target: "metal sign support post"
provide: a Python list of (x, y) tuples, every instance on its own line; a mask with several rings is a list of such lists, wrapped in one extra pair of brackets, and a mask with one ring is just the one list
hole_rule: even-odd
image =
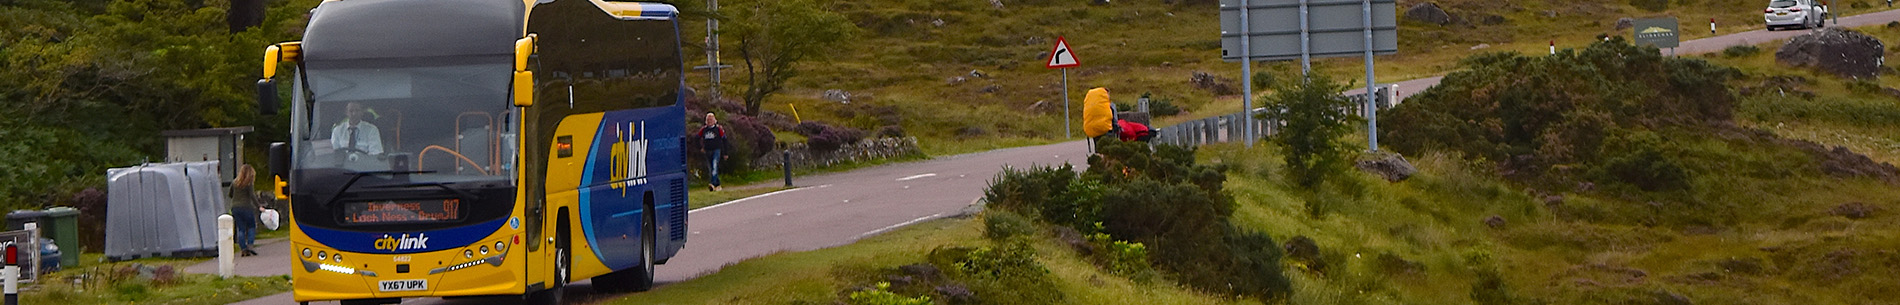
[(1250, 2), (1246, 0), (1241, 0), (1240, 20), (1241, 50), (1243, 81), (1243, 121), (1247, 127), (1243, 133), (1245, 147), (1253, 148), (1255, 137), (1253, 128), (1252, 82), (1251, 62), (1253, 61), (1250, 43), (1251, 37), (1251, 27), (1249, 13)]
[[(707, 25), (706, 52), (708, 63), (704, 66), (693, 67), (694, 70), (705, 69), (709, 70), (709, 81), (708, 92), (706, 100), (716, 100), (719, 96), (719, 85), (721, 81), (720, 69), (724, 68), (728, 68), (732, 65), (721, 65), (719, 61), (719, 39), (717, 34), (719, 26), (718, 20), (713, 17), (708, 17)], [(716, 14), (718, 9), (717, 0), (708, 0), (708, 10)]]
[(1070, 103), (1069, 90), (1069, 84), (1067, 68), (1062, 68), (1063, 91), (1064, 105), (1065, 138), (1072, 138), (1072, 128)]
[[(718, 32), (719, 24), (717, 18), (708, 17), (708, 66), (710, 66), (710, 73), (709, 96), (716, 99), (719, 94), (719, 85), (721, 81), (720, 66), (718, 55)], [(707, 0), (709, 12), (717, 14), (718, 8), (717, 0)]]
[(1369, 151), (1378, 152), (1377, 125), (1377, 114), (1378, 108), (1374, 80), (1374, 43), (1371, 0), (1362, 0), (1362, 6), (1364, 18), (1364, 35), (1366, 47), (1364, 52), (1366, 77), (1366, 116), (1368, 124), (1368, 133)]
[(1302, 76), (1304, 78), (1309, 77), (1311, 70), (1311, 44), (1308, 0), (1300, 0), (1299, 5), (1300, 29)]

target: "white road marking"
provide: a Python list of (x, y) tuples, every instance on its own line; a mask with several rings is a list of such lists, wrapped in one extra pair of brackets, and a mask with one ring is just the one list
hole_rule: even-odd
[(927, 174), (922, 174), (905, 177), (896, 179), (896, 181), (905, 181), (923, 178), (928, 177), (936, 176), (938, 174), (932, 173), (925, 173)]
[(944, 214), (940, 213), (918, 218), (912, 220), (889, 226), (858, 235), (858, 239), (886, 232), (887, 231), (924, 221), (940, 217)]
[(739, 203), (754, 199), (766, 197), (779, 194), (808, 189), (829, 187), (830, 184), (812, 187), (797, 188), (777, 191), (759, 195), (739, 199), (711, 206), (696, 209), (689, 211), (689, 214), (709, 210), (727, 205)]

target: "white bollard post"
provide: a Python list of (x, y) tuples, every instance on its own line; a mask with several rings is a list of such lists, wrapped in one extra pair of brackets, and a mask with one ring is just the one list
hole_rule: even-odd
[(1554, 55), (1555, 53), (1554, 40), (1551, 40), (1549, 44), (1549, 54)]
[(18, 266), (8, 265), (0, 269), (0, 277), (4, 277), (4, 300), (6, 305), (14, 305), (19, 304), (18, 299), (18, 289), (20, 270)]
[(229, 278), (233, 275), (234, 269), (234, 219), (230, 214), (219, 215), (217, 220), (218, 236), (218, 269), (219, 275), (223, 278)]
[(1716, 20), (1713, 18), (1710, 19), (1711, 29), (1711, 34), (1715, 34), (1716, 32)]

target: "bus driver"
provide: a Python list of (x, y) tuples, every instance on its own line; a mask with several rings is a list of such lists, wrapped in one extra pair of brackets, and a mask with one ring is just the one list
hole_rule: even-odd
[(331, 140), (332, 144), (336, 149), (352, 153), (352, 158), (356, 154), (379, 155), (384, 152), (379, 129), (374, 125), (364, 120), (370, 114), (365, 106), (357, 102), (349, 102), (346, 107), (347, 118), (333, 128)]

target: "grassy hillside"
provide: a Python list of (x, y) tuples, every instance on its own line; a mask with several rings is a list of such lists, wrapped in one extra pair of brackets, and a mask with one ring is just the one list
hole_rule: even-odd
[[(1900, 192), (1894, 192), (1893, 168), (1854, 159), (1856, 154), (1803, 143), (1770, 127), (1807, 124), (1855, 127), (1870, 139), (1886, 138), (1892, 123), (1880, 119), (1900, 105), (1852, 81), (1764, 64), (1760, 54), (1713, 55), (1710, 59), (1669, 59), (1613, 41), (1557, 56), (1489, 54), (1464, 61), (1462, 69), (1519, 68), (1538, 77), (1514, 78), (1469, 74), (1448, 76), (1446, 84), (1393, 111), (1394, 126), (1403, 127), (1409, 115), (1462, 121), (1418, 145), (1386, 137), (1421, 170), (1406, 181), (1392, 182), (1358, 171), (1335, 172), (1324, 188), (1305, 188), (1289, 181), (1281, 148), (1214, 145), (1194, 153), (1193, 161), (1212, 167), (1184, 170), (1139, 159), (1119, 159), (1116, 145), (1107, 146), (1108, 161), (1091, 160), (1091, 173), (1075, 176), (1029, 174), (1049, 186), (1011, 182), (991, 186), (1036, 198), (1035, 261), (1054, 270), (1066, 304), (1094, 304), (1100, 294), (1125, 297), (1109, 303), (1144, 303), (1139, 298), (1178, 293), (1228, 295), (1215, 289), (1180, 283), (1196, 276), (1194, 268), (1169, 267), (1168, 252), (1209, 246), (1141, 238), (1142, 221), (1125, 218), (1129, 206), (1150, 206), (1170, 212), (1136, 214), (1200, 224), (1204, 200), (1174, 192), (1213, 185), (1232, 201), (1204, 206), (1229, 213), (1230, 232), (1266, 232), (1285, 253), (1271, 256), (1291, 283), (1283, 298), (1242, 298), (1242, 303), (1327, 304), (1882, 304), (1900, 283)], [(902, 247), (885, 240), (807, 253), (775, 255), (747, 262), (698, 280), (620, 301), (633, 304), (664, 296), (667, 303), (753, 302), (762, 303), (848, 301), (847, 294), (900, 273), (900, 266), (930, 260), (940, 248), (1000, 244), (978, 240), (975, 223), (946, 221), (889, 237), (917, 241)], [(1081, 254), (1061, 229), (1094, 220), (1099, 232), (1148, 245), (1142, 256), (1160, 273), (1147, 284), (1122, 261)], [(1735, 93), (1739, 89), (1784, 74), (1806, 76), (1814, 99)], [(1190, 180), (1174, 187), (1118, 181), (1124, 175)], [(1008, 229), (996, 210), (985, 213), (986, 233)], [(731, 280), (748, 277), (798, 276), (775, 285)], [(1517, 133), (1492, 129), (1488, 119), (1529, 126)], [(904, 297), (931, 296), (941, 301), (942, 292), (892, 289)], [(1067, 285), (1103, 277), (1101, 288), (1074, 290)], [(1055, 266), (1107, 271), (1105, 275), (1077, 276)], [(1608, 79), (1641, 79), (1628, 87), (1601, 86)], [(1130, 193), (1156, 193), (1171, 200), (1151, 201)], [(806, 272), (759, 269), (794, 264)], [(1202, 180), (1208, 169), (1225, 178), (1211, 183)], [(1518, 88), (1572, 88), (1548, 94)], [(728, 287), (744, 287), (737, 295), (717, 293)], [(1884, 38), (1895, 30), (1866, 29)], [(832, 257), (812, 267), (810, 257)], [(962, 226), (964, 231), (945, 231), (938, 226)], [(1023, 206), (993, 202), (993, 209)], [(1498, 108), (1464, 107), (1465, 101)], [(1218, 259), (1190, 263), (1220, 266)], [(1655, 107), (1702, 111), (1656, 111)]]
[[(1070, 70), (1070, 99), (1079, 106), (1082, 92), (1092, 87), (1108, 87), (1118, 102), (1130, 103), (1144, 92), (1180, 105), (1191, 113), (1164, 122), (1239, 110), (1239, 65), (1219, 60), (1218, 19), (1216, 0), (1131, 0), (1091, 6), (1091, 1), (1003, 0), (999, 9), (986, 1), (823, 1), (863, 30), (856, 40), (836, 45), (828, 58), (806, 65), (807, 72), (790, 84), (791, 90), (766, 102), (766, 110), (788, 114), (794, 104), (803, 118), (849, 123), (867, 131), (880, 127), (860, 115), (865, 104), (895, 107), (908, 134), (922, 137), (924, 150), (935, 155), (1062, 140), (1061, 72), (1043, 68), (1039, 54), (1049, 51), (1057, 37), (1065, 37), (1085, 66)], [(1454, 68), (1455, 60), (1482, 51), (1544, 52), (1546, 43), (1553, 40), (1563, 47), (1580, 47), (1601, 34), (1628, 35), (1614, 28), (1618, 18), (1674, 16), (1683, 21), (1684, 39), (1707, 37), (1705, 20), (1717, 19), (1722, 34), (1759, 29), (1761, 0), (1660, 1), (1666, 8), (1657, 12), (1633, 6), (1652, 1), (1507, 1), (1433, 0), (1457, 19), (1447, 26), (1406, 20), (1401, 25), (1400, 53), (1378, 58), (1378, 79), (1386, 82), (1442, 75)], [(1360, 60), (1355, 57), (1318, 60), (1315, 69), (1338, 78), (1363, 80)], [(1189, 83), (1194, 72), (1206, 72), (1225, 79), (1233, 91), (1217, 94)], [(1297, 73), (1297, 62), (1260, 64), (1256, 71), (1283, 77)], [(820, 100), (821, 93), (834, 88), (854, 93), (853, 105)], [(1849, 15), (1876, 9), (1871, 0), (1851, 0), (1835, 9)], [(702, 20), (687, 18), (685, 36), (704, 37)], [(728, 70), (726, 92), (741, 89), (742, 71)], [(692, 66), (703, 64), (705, 56), (698, 43), (686, 50)], [(705, 88), (704, 72), (688, 77), (691, 87)], [(703, 11), (704, 1), (679, 1), (679, 7)], [(1401, 20), (1406, 8), (1426, 1), (1400, 0)], [(721, 5), (728, 10), (745, 5), (729, 0)], [(739, 62), (735, 53), (726, 52), (724, 62)]]
[[(1891, 69), (1883, 77), (1873, 80), (1852, 80), (1809, 69), (1792, 68), (1775, 62), (1774, 54), (1784, 42), (1774, 41), (1747, 47), (1732, 48), (1729, 52), (1702, 56), (1713, 62), (1736, 67), (1751, 77), (1736, 84), (1737, 88), (1752, 88), (1755, 93), (1745, 95), (1740, 106), (1738, 119), (1748, 125), (1772, 131), (1781, 136), (1812, 141), (1832, 146), (1842, 146), (1865, 154), (1878, 161), (1900, 163), (1900, 130), (1900, 103), (1900, 97), (1885, 93), (1882, 88), (1900, 88), (1900, 78), (1893, 77)], [(1900, 28), (1884, 26), (1869, 26), (1853, 29), (1859, 32), (1873, 36), (1887, 43), (1891, 53), (1895, 43), (1900, 43)]]
[[(805, 252), (773, 254), (729, 265), (720, 271), (694, 280), (665, 286), (650, 292), (631, 295), (605, 303), (611, 304), (829, 304), (846, 299), (847, 293), (905, 276), (898, 267), (922, 262), (932, 249), (984, 244), (983, 222), (972, 218), (955, 218), (921, 223), (840, 247)], [(1167, 285), (1135, 282), (1095, 268), (1053, 239), (1041, 239), (1033, 244), (1049, 274), (1055, 278), (1052, 286), (1023, 288), (1059, 291), (1068, 297), (1068, 304), (1245, 304), (1245, 302), (1186, 291)], [(937, 287), (907, 287), (900, 280), (896, 289), (933, 289)], [(940, 298), (936, 304), (952, 304)], [(992, 300), (1006, 305), (1009, 300)]]

